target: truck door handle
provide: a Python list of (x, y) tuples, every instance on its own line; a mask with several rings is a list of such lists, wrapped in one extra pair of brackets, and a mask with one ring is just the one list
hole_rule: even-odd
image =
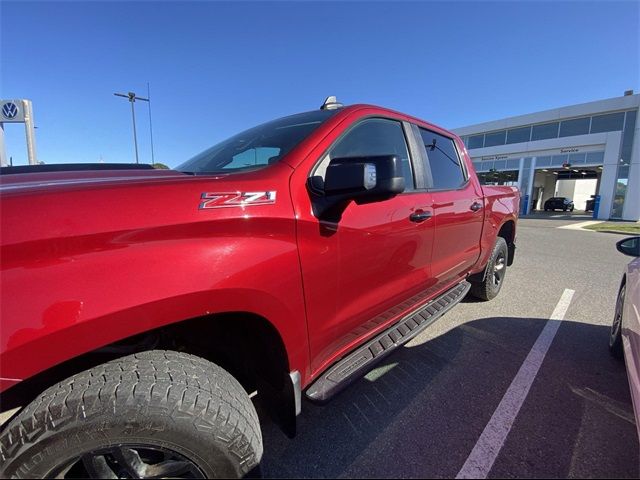
[(470, 207), (471, 210), (475, 212), (479, 210), (483, 207), (481, 203), (477, 202), (474, 202)]
[(429, 219), (432, 215), (430, 212), (424, 211), (413, 212), (409, 217), (410, 221), (417, 223), (420, 223), (424, 221)]

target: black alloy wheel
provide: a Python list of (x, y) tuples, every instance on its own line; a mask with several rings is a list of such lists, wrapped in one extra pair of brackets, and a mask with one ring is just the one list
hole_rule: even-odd
[(500, 251), (495, 259), (493, 266), (493, 283), (496, 288), (500, 287), (506, 271), (506, 256), (503, 251)]
[(52, 471), (47, 477), (63, 479), (88, 478), (92, 479), (107, 478), (129, 479), (192, 478), (205, 478), (204, 474), (196, 464), (182, 455), (167, 448), (148, 445), (134, 445), (121, 444), (88, 452), (67, 462)]

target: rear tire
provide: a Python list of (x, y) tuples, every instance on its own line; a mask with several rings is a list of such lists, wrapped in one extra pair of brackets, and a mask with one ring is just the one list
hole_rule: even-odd
[(626, 286), (622, 285), (617, 299), (614, 318), (611, 329), (609, 340), (609, 348), (611, 355), (618, 359), (622, 359), (624, 355), (622, 339), (622, 315), (624, 303)]
[(201, 358), (183, 353), (155, 350), (120, 358), (78, 374), (51, 387), (25, 408), (4, 428), (0, 436), (0, 477), (32, 478), (76, 476), (83, 477), (140, 478), (172, 476), (178, 478), (242, 477), (259, 464), (263, 450), (259, 421), (253, 404), (240, 384), (225, 370)]
[(497, 296), (505, 279), (508, 260), (508, 247), (505, 239), (499, 236), (496, 241), (495, 245), (484, 272), (484, 280), (477, 282), (472, 281), (470, 291), (471, 295), (481, 300), (487, 301), (491, 300)]

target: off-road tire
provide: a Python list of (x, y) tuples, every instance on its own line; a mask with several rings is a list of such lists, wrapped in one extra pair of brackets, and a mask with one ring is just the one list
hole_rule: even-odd
[[(502, 287), (506, 273), (508, 257), (508, 248), (505, 239), (501, 237), (497, 237), (493, 250), (484, 272), (484, 279), (481, 281), (471, 281), (470, 294), (476, 298), (485, 301), (491, 300), (497, 296)], [(502, 262), (501, 277), (497, 285), (494, 280), (494, 274), (497, 262)]]
[(0, 432), (0, 478), (45, 478), (84, 453), (122, 444), (141, 444), (170, 450), (188, 459), (207, 477), (241, 477), (259, 465), (263, 450), (259, 420), (252, 402), (243, 388), (229, 373), (213, 363), (192, 355), (170, 351), (153, 350), (120, 358), (75, 375), (49, 388), (13, 418)]

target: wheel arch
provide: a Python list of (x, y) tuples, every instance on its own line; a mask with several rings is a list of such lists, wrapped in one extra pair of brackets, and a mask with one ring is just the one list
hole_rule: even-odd
[(501, 226), (496, 236), (504, 238), (507, 243), (508, 251), (508, 260), (507, 265), (510, 266), (513, 264), (515, 253), (515, 247), (516, 225), (515, 221), (512, 219), (507, 219)]
[(299, 413), (300, 393), (299, 385), (291, 374), (291, 367), (283, 337), (274, 324), (264, 316), (248, 311), (228, 311), (180, 320), (145, 332), (129, 336), (80, 354), (25, 379), (0, 394), (0, 402), (3, 411), (25, 406), (49, 387), (71, 376), (106, 362), (135, 353), (157, 349), (173, 350), (192, 354), (210, 361), (230, 372), (243, 386), (248, 394), (258, 390), (258, 398), (267, 407), (267, 411), (289, 436), (295, 435), (295, 417)]

